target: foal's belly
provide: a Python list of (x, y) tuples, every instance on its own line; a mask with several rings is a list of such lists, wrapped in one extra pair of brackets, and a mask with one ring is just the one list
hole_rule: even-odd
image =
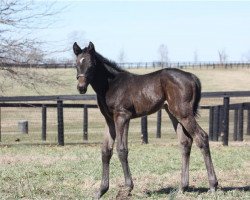
[(132, 118), (134, 118), (150, 114), (160, 109), (163, 105), (165, 100), (165, 96), (163, 92), (162, 87), (161, 80), (157, 74), (146, 75), (135, 75), (127, 77), (123, 77), (123, 81), (114, 80), (110, 86), (109, 90), (106, 95), (106, 99), (107, 105), (111, 112), (122, 112), (124, 111), (129, 113)]
[(132, 113), (132, 117), (134, 118), (146, 115), (151, 114), (157, 111), (163, 106), (164, 102), (164, 98), (160, 95), (155, 94), (144, 96), (146, 95), (144, 95), (139, 94), (132, 98), (133, 107), (134, 112)]

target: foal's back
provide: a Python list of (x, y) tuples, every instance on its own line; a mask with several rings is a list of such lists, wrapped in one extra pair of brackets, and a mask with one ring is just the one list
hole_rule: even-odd
[(152, 113), (158, 110), (162, 107), (164, 103), (173, 104), (174, 101), (178, 102), (179, 97), (183, 96), (185, 101), (192, 101), (195, 88), (195, 78), (192, 74), (176, 69), (164, 69), (147, 74), (143, 75), (138, 75), (124, 72), (119, 74), (115, 79), (110, 82), (110, 86), (106, 96), (107, 105), (109, 106), (111, 110), (115, 112), (125, 110), (130, 113), (132, 118), (141, 116)]

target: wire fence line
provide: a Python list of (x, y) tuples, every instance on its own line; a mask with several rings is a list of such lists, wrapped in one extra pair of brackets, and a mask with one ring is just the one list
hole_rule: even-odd
[(217, 62), (136, 62), (132, 63), (121, 63), (119, 64), (121, 67), (130, 69), (135, 68), (177, 68), (182, 69), (191, 68), (195, 69), (200, 68), (214, 69), (219, 68), (223, 68), (227, 69), (234, 68), (250, 68), (250, 63), (248, 62), (227, 62), (223, 63)]
[[(180, 69), (191, 68), (195, 69), (200, 68), (214, 69), (219, 68), (231, 69), (232, 68), (250, 68), (250, 62), (236, 62), (238, 61), (230, 62), (212, 62), (214, 61), (208, 62), (159, 62), (155, 61), (157, 62), (128, 62), (118, 63), (119, 66), (126, 69), (130, 69), (151, 68), (178, 68)], [(14, 67), (17, 68), (33, 68), (54, 69), (73, 68), (76, 66), (75, 62), (67, 62), (63, 63), (40, 63), (36, 64), (18, 63), (0, 63), (0, 67), (5, 68), (3, 67), (10, 68)]]

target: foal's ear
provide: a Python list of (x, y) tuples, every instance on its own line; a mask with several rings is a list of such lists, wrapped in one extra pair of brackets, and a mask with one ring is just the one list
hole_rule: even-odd
[(77, 56), (82, 53), (82, 49), (80, 48), (76, 42), (73, 44), (73, 50), (76, 56)]
[(91, 42), (89, 42), (88, 51), (91, 52), (95, 52), (95, 48), (93, 43)]

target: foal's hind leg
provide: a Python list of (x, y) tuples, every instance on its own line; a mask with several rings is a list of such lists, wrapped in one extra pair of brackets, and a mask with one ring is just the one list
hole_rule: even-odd
[(169, 111), (167, 106), (165, 106), (165, 108), (173, 124), (174, 128), (176, 132), (181, 146), (182, 160), (182, 164), (181, 181), (180, 190), (183, 191), (187, 189), (189, 185), (189, 170), (190, 156), (193, 139), (191, 138), (183, 127), (178, 121)]
[(209, 145), (208, 136), (206, 132), (200, 127), (193, 116), (191, 116), (181, 119), (181, 122), (182, 124), (190, 135), (193, 137), (197, 145), (200, 149), (203, 155), (207, 171), (209, 180), (210, 190), (213, 191), (217, 189), (218, 182), (215, 173), (211, 157)]
[(98, 199), (108, 191), (109, 187), (109, 170), (110, 160), (112, 156), (113, 152), (113, 148), (116, 135), (115, 131), (115, 127), (114, 122), (109, 122), (108, 125), (108, 129), (105, 133), (101, 151), (102, 151), (102, 178), (101, 185), (96, 197)]

